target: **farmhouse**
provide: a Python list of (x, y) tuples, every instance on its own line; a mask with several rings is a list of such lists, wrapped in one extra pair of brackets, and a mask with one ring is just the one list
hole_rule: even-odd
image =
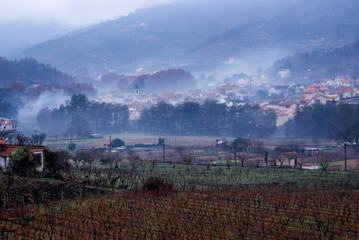
[(11, 131), (15, 129), (15, 125), (10, 119), (2, 117), (0, 117), (0, 127), (1, 127), (0, 131)]
[(28, 150), (34, 159), (36, 163), (36, 171), (41, 172), (43, 171), (44, 167), (44, 157), (45, 147), (41, 146), (26, 146), (10, 144), (6, 144), (6, 140), (0, 140), (0, 168), (4, 171), (8, 170), (9, 164), (9, 160), (11, 155), (15, 150), (16, 149), (20, 147), (27, 147)]

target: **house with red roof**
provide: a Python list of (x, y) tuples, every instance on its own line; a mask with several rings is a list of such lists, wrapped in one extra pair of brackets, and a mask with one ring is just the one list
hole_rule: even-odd
[(287, 102), (283, 101), (278, 104), (278, 113), (281, 113), (288, 114), (289, 118), (293, 118), (296, 112), (297, 108), (297, 104), (292, 102)]
[(309, 89), (307, 89), (301, 97), (305, 99), (311, 99), (315, 96), (319, 94), (325, 95), (325, 92), (317, 89), (311, 88)]
[(301, 99), (298, 103), (298, 108), (301, 109), (307, 106), (309, 106), (315, 103), (314, 100), (310, 99)]
[(15, 125), (13, 121), (11, 121), (11, 119), (0, 117), (0, 129), (1, 127), (0, 131), (10, 131), (15, 130)]
[(351, 86), (344, 86), (339, 88), (335, 91), (333, 92), (336, 94), (340, 97), (340, 99), (348, 98), (359, 97), (359, 88)]
[(325, 96), (321, 94), (318, 94), (314, 96), (313, 95), (312, 100), (315, 101), (313, 102), (317, 104), (321, 104), (325, 105), (327, 103), (327, 99), (326, 96)]
[(41, 172), (44, 170), (44, 162), (45, 158), (44, 157), (46, 148), (42, 146), (30, 146), (24, 145), (6, 144), (6, 140), (1, 140), (0, 143), (0, 167), (4, 172), (9, 169), (9, 162), (11, 154), (18, 148), (21, 147), (26, 147), (36, 163), (36, 171)]
[(325, 94), (330, 94), (331, 91), (330, 90), (328, 85), (322, 84), (312, 84), (307, 86), (307, 90), (312, 89), (319, 90), (319, 91), (324, 93)]
[(354, 86), (356, 85), (356, 81), (354, 80), (349, 76), (339, 76), (335, 78), (334, 83), (335, 84), (333, 84), (335, 88), (346, 87)]

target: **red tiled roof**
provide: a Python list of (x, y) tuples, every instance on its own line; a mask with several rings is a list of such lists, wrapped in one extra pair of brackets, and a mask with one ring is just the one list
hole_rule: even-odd
[(296, 103), (288, 102), (282, 102), (277, 105), (281, 106), (293, 105)]
[(302, 101), (301, 99), (299, 103), (305, 105), (309, 105), (312, 101), (312, 99), (302, 99)]
[(308, 94), (313, 93), (317, 91), (316, 89), (307, 89), (304, 93)]
[(318, 94), (314, 96), (313, 95), (312, 99), (319, 98), (317, 97), (323, 96), (324, 98), (323, 94)]
[[(23, 146), (15, 145), (4, 145), (3, 149), (0, 150), (0, 156), (4, 156), (8, 157), (18, 148)], [(25, 146), (23, 147), (27, 147), (31, 153), (44, 151), (45, 149), (45, 147), (37, 146)]]
[(10, 125), (13, 123), (9, 120), (2, 120), (1, 122), (0, 120), (0, 125)]
[(351, 91), (351, 90), (355, 88), (352, 86), (345, 86), (343, 87), (342, 87), (338, 89), (335, 91), (333, 92), (338, 93), (343, 93)]
[(352, 79), (341, 79), (343, 80), (338, 80), (341, 82), (356, 82)]

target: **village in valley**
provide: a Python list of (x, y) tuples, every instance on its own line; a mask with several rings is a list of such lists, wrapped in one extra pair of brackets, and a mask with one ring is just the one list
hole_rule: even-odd
[(359, 240), (359, 0), (223, 0), (219, 1), (197, 0), (70, 1), (20, 0), (2, 2), (0, 18), (0, 239), (74, 239), (152, 239), (180, 240), (185, 239), (229, 240), (248, 239), (276, 240), (323, 239)]
[[(257, 75), (238, 79), (227, 84), (225, 80), (218, 86), (205, 89), (207, 90), (196, 89), (185, 92), (176, 92), (159, 94), (151, 93), (146, 94), (141, 92), (141, 88), (135, 87), (133, 93), (129, 94), (118, 94), (114, 92), (106, 94), (100, 98), (100, 101), (125, 104), (129, 107), (130, 120), (138, 119), (142, 111), (161, 102), (165, 102), (170, 104), (175, 105), (185, 102), (194, 102), (202, 104), (207, 100), (212, 100), (228, 106), (242, 106), (246, 104), (259, 105), (262, 111), (275, 112), (277, 119), (276, 127), (283, 126), (288, 120), (293, 118), (296, 112), (307, 106), (311, 106), (315, 104), (335, 104), (342, 103), (355, 104), (359, 103), (359, 79), (354, 79), (350, 76), (338, 76), (333, 79), (323, 78), (315, 80), (309, 84), (270, 84), (266, 75)], [(278, 72), (284, 82), (290, 75), (289, 69)]]

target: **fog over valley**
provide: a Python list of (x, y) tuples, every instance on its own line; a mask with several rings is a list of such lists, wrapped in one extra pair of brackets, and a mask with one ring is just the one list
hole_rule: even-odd
[(274, 239), (278, 240), (301, 239), (359, 239), (359, 6), (358, 0), (52, 0), (0, 0), (0, 239)]
[[(190, 101), (202, 104), (206, 100), (212, 100), (230, 106), (266, 100), (279, 100), (297, 103), (306, 98), (299, 96), (307, 87), (300, 84), (313, 84), (324, 78), (333, 79), (342, 75), (355, 79), (357, 75), (357, 37), (355, 29), (359, 20), (355, 12), (358, 8), (358, 3), (352, 0), (338, 1), (277, 0), (273, 1), (203, 1), (160, 1), (149, 3), (139, 1), (121, 6), (114, 2), (107, 2), (114, 7), (110, 10), (102, 6), (96, 11), (97, 3), (79, 4), (68, 3), (48, 6), (49, 13), (40, 17), (35, 15), (42, 9), (20, 15), (25, 5), (19, 8), (18, 16), (6, 14), (2, 15), (2, 42), (0, 50), (3, 54), (1, 69), (2, 88), (11, 88), (17, 96), (3, 95), (3, 101), (10, 101), (17, 110), (9, 114), (31, 129), (40, 127), (36, 122), (36, 114), (44, 108), (54, 109), (67, 102), (73, 94), (84, 94), (91, 100), (115, 104), (124, 104), (130, 108), (130, 119), (138, 119), (142, 111), (163, 101), (175, 105)], [(275, 84), (292, 84), (291, 89), (281, 90)], [(330, 94), (335, 94), (336, 89), (329, 83)], [(8, 4), (4, 9), (14, 9), (14, 5)], [(88, 6), (80, 11), (80, 6)], [(11, 102), (15, 98), (18, 102)]]

